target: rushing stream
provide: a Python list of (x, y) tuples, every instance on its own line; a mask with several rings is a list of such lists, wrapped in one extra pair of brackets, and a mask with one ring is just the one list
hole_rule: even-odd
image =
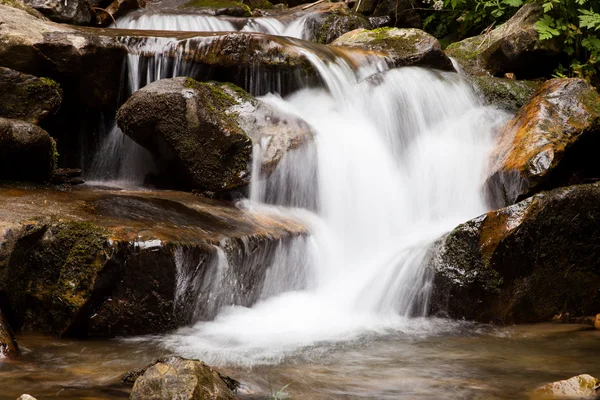
[[(121, 397), (119, 386), (110, 386), (124, 369), (137, 367), (158, 354), (171, 353), (200, 359), (241, 379), (250, 393), (268, 394), (269, 382), (275, 390), (291, 382), (288, 392), (295, 398), (317, 399), (322, 398), (515, 398), (545, 380), (583, 372), (598, 373), (583, 357), (588, 341), (597, 340), (597, 332), (578, 332), (580, 341), (559, 346), (566, 334), (558, 328), (518, 328), (502, 330), (426, 317), (431, 284), (426, 265), (430, 245), (454, 226), (487, 211), (481, 188), (495, 131), (509, 116), (503, 112), (483, 105), (458, 74), (415, 68), (389, 69), (384, 61), (364, 54), (350, 62), (344, 59), (326, 60), (314, 48), (301, 49), (325, 82), (323, 87), (304, 88), (282, 98), (277, 92), (262, 97), (263, 101), (306, 120), (316, 131), (314, 143), (287, 154), (274, 173), (267, 178), (255, 163), (249, 199), (240, 206), (251, 208), (269, 208), (302, 219), (310, 229), (310, 239), (294, 241), (270, 266), (258, 302), (251, 307), (216, 305), (214, 320), (200, 322), (167, 335), (106, 344), (63, 342), (41, 344), (35, 337), (22, 337), (22, 343), (58, 369), (71, 365), (75, 387), (79, 374), (74, 355), (77, 351), (83, 359), (103, 358), (102, 371), (89, 370), (90, 379), (79, 382), (82, 387), (104, 387), (90, 391), (97, 397)], [(148, 14), (118, 20), (119, 28), (202, 31), (251, 31), (302, 38), (307, 36), (302, 18), (284, 23), (273, 18), (233, 19), (179, 15)], [(116, 181), (117, 185), (140, 185), (153, 167), (151, 155), (130, 140), (114, 126), (87, 174), (94, 181)], [(128, 56), (128, 86), (131, 93), (153, 80), (190, 74), (189, 65), (165, 63), (159, 50), (150, 62), (137, 51)], [(166, 50), (173, 48), (175, 40), (152, 39), (140, 45)], [(211, 284), (216, 290), (225, 284), (219, 271), (228, 268), (223, 256)], [(182, 272), (179, 289), (199, 284)], [(259, 159), (266, 143), (255, 144), (254, 159)], [(29, 373), (24, 366), (15, 379), (26, 380)], [(549, 367), (548, 363), (566, 365), (562, 372)], [(110, 354), (104, 348), (115, 345)]]

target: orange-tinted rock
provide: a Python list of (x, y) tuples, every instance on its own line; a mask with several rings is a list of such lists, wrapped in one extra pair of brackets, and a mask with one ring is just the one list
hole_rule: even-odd
[(600, 330), (600, 314), (597, 314), (595, 317), (593, 325), (594, 325), (594, 328)]
[(499, 133), (497, 145), (492, 155), (493, 166), (486, 184), (492, 206), (499, 207), (509, 205), (540, 190), (577, 183), (589, 177), (594, 177), (597, 170), (594, 153), (588, 153), (592, 144), (600, 140), (600, 96), (590, 84), (581, 79), (553, 79), (543, 84), (536, 92), (532, 98), (506, 126)]
[(19, 350), (18, 345), (14, 337), (12, 330), (9, 325), (1, 310), (0, 311), (0, 359), (3, 357), (9, 357), (9, 358), (17, 356), (19, 354)]
[(540, 193), (509, 207), (490, 212), (458, 226), (439, 242), (432, 257), (432, 265), (435, 272), (432, 312), (446, 312), (453, 317), (472, 319), (486, 322), (499, 321), (504, 323), (549, 321), (556, 315), (582, 316), (592, 314), (600, 308), (600, 255), (597, 244), (600, 239), (600, 184), (577, 185)]
[(596, 389), (600, 383), (600, 381), (592, 376), (587, 374), (582, 374), (568, 379), (547, 384), (536, 389), (532, 395), (531, 400), (569, 399), (597, 399), (598, 393)]

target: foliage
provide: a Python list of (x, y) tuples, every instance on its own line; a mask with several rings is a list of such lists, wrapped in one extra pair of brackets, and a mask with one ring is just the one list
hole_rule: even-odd
[(424, 28), (445, 42), (460, 40), (466, 37), (480, 34), (506, 21), (525, 3), (537, 3), (541, 5), (544, 13), (535, 25), (542, 40), (554, 40), (561, 46), (567, 66), (560, 65), (554, 75), (559, 77), (568, 76), (590, 79), (600, 77), (600, 1), (596, 0), (435, 0), (424, 0), (429, 15), (424, 19)]

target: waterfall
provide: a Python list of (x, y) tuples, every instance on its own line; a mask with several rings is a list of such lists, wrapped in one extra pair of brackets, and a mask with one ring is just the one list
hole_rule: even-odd
[[(431, 329), (432, 320), (417, 318), (426, 316), (431, 282), (425, 263), (431, 243), (458, 224), (487, 211), (481, 187), (494, 134), (510, 116), (491, 107), (484, 107), (463, 79), (456, 74), (413, 67), (387, 70), (387, 66), (364, 59), (357, 69), (341, 59), (330, 62), (310, 54), (309, 58), (322, 77), (326, 87), (301, 90), (289, 96), (267, 95), (262, 100), (306, 120), (317, 132), (314, 144), (288, 153), (271, 176), (264, 176), (255, 164), (250, 199), (245, 206), (262, 209), (264, 203), (277, 205), (290, 214), (300, 212), (310, 230), (315, 252), (301, 280), (288, 273), (290, 266), (271, 264), (265, 283), (278, 289), (265, 295), (252, 307), (235, 306), (222, 309), (214, 321), (202, 322), (163, 338), (164, 345), (184, 355), (197, 357), (214, 364), (233, 364), (249, 365), (280, 362), (287, 356), (302, 350), (359, 337), (364, 334), (397, 331), (423, 332)], [(253, 152), (258, 157), (265, 143), (257, 143)]]

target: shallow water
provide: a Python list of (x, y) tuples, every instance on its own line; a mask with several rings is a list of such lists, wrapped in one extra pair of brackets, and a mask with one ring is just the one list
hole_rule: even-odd
[[(270, 394), (289, 384), (285, 391), (290, 399), (361, 399), (365, 398), (388, 399), (512, 399), (527, 398), (530, 390), (543, 383), (585, 373), (600, 376), (600, 332), (578, 325), (536, 324), (500, 328), (441, 320), (418, 320), (414, 322), (415, 331), (393, 332), (361, 337), (350, 342), (322, 343), (301, 350), (283, 360), (279, 365), (261, 365), (248, 368), (225, 365), (220, 370), (243, 382), (244, 391), (239, 398), (268, 398)], [(72, 399), (104, 399), (127, 398), (130, 388), (120, 383), (120, 377), (127, 371), (144, 365), (154, 358), (168, 353), (155, 345), (159, 341), (141, 340), (79, 341), (21, 334), (18, 339), (24, 353), (17, 361), (0, 361), (1, 399), (14, 399), (24, 392), (41, 399), (51, 398)], [(428, 325), (437, 333), (429, 335), (425, 332)]]

